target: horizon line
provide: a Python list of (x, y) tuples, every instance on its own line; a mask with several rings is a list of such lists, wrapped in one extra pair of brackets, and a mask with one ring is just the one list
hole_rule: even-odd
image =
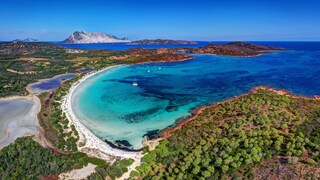
[[(202, 42), (320, 42), (320, 40), (187, 40), (185, 41)], [(130, 41), (148, 40), (164, 39), (173, 40), (182, 40), (184, 39), (179, 39), (161, 38), (150, 38), (148, 39), (142, 39), (132, 40)], [(129, 43), (127, 42), (119, 42), (115, 43), (74, 43), (75, 44), (118, 44)], [(63, 42), (60, 40), (38, 40), (34, 42), (49, 42), (54, 43)], [(1, 43), (6, 42), (14, 42), (15, 38), (14, 40), (0, 40)], [(19, 40), (23, 40), (27, 38), (23, 38)], [(69, 43), (72, 44), (74, 44), (73, 43)], [(34, 39), (36, 39), (35, 37)]]

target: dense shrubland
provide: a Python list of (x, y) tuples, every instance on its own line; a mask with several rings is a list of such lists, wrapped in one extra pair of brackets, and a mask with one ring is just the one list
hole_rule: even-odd
[(38, 179), (42, 177), (51, 176), (57, 176), (63, 172), (67, 172), (73, 169), (77, 169), (81, 168), (85, 166), (89, 163), (96, 165), (96, 172), (87, 178), (90, 179), (103, 179), (108, 176), (112, 178), (119, 177), (124, 173), (128, 171), (127, 167), (133, 163), (133, 159), (122, 160), (118, 160), (111, 165), (108, 164), (103, 160), (96, 158), (87, 156), (85, 153), (77, 152), (70, 154), (64, 154), (54, 153), (52, 149), (48, 148), (44, 148), (36, 142), (29, 137), (20, 138), (15, 141), (15, 143), (3, 148), (0, 152), (0, 179), (6, 180), (7, 179)]
[(107, 168), (108, 166), (105, 161), (95, 158), (88, 157), (86, 154), (78, 152), (70, 155), (61, 156), (53, 153), (51, 149), (46, 149), (41, 146), (36, 142), (29, 137), (25, 138), (20, 138), (15, 141), (15, 143), (3, 148), (0, 152), (0, 179), (21, 179), (22, 177), (25, 179), (36, 179), (42, 176), (57, 175), (63, 172), (66, 172), (73, 169), (81, 168), (89, 163), (95, 164), (100, 168)]
[(112, 164), (112, 166), (109, 166), (105, 168), (104, 167), (100, 167), (96, 168), (96, 172), (90, 175), (87, 179), (90, 180), (104, 180), (108, 175), (111, 179), (115, 179), (116, 177), (120, 177), (126, 172), (128, 172), (128, 168), (126, 168), (132, 164), (134, 160), (132, 159), (122, 159), (124, 160), (119, 160)]
[(61, 108), (62, 98), (67, 94), (72, 83), (78, 80), (80, 78), (78, 77), (67, 81), (61, 85), (58, 89), (54, 91), (51, 99), (49, 94), (41, 95), (43, 101), (41, 111), (38, 116), (40, 120), (41, 124), (45, 129), (45, 134), (46, 138), (52, 142), (57, 149), (64, 151), (77, 151), (77, 141), (79, 140), (79, 136), (77, 131), (74, 126), (75, 125), (70, 125), (69, 121), (66, 116), (66, 115)]
[(320, 127), (319, 123), (320, 111), (320, 101), (290, 97), (265, 90), (258, 90), (257, 93), (247, 95), (236, 98), (217, 104), (205, 109), (201, 114), (178, 130), (174, 132), (170, 138), (162, 141), (156, 149), (146, 154), (142, 159), (143, 163), (138, 169), (130, 174), (134, 178), (141, 177), (144, 179), (161, 179), (165, 177), (168, 179), (204, 179), (208, 178), (219, 179), (225, 177), (238, 177), (253, 178), (252, 168), (265, 160), (277, 157), (284, 157), (288, 162), (292, 161), (303, 162), (313, 162), (313, 165), (319, 167), (320, 157), (319, 153), (320, 147)]

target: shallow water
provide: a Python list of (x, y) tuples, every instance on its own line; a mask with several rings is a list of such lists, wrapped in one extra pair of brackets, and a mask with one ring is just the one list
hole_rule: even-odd
[[(254, 87), (262, 85), (285, 89), (295, 94), (311, 96), (320, 94), (320, 52), (312, 51), (288, 51), (254, 57), (245, 58), (210, 55), (194, 55), (194, 60), (174, 63), (157, 63), (118, 67), (95, 75), (78, 86), (73, 97), (73, 109), (83, 124), (100, 137), (118, 145), (136, 149), (142, 147), (143, 136), (156, 130), (163, 129), (175, 123), (177, 119), (189, 116), (191, 110), (197, 107), (226, 99), (247, 92)], [(131, 86), (136, 79), (139, 86)]]
[(40, 103), (35, 97), (29, 98), (22, 98), (16, 97), (18, 98), (6, 99), (0, 99), (0, 148), (1, 148), (13, 142), (16, 138), (25, 136), (26, 135), (32, 135), (39, 134), (39, 130), (40, 126), (39, 126), (37, 118), (37, 114)]

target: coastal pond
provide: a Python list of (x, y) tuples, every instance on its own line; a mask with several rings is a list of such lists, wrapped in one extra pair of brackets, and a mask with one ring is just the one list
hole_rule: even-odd
[[(320, 51), (285, 51), (253, 57), (230, 57), (211, 55), (195, 55), (193, 60), (181, 62), (159, 63), (140, 64), (136, 65), (116, 67), (96, 74), (79, 84), (72, 95), (72, 110), (81, 122), (90, 130), (99, 137), (113, 143), (118, 146), (134, 149), (142, 148), (144, 136), (173, 125), (178, 121), (191, 115), (191, 111), (197, 107), (224, 100), (250, 91), (255, 86), (269, 86), (274, 88), (285, 89), (292, 93), (311, 96), (320, 94)], [(132, 86), (135, 81), (138, 86)]]
[(80, 69), (79, 72), (84, 73), (90, 72), (94, 69), (92, 68), (82, 68), (84, 69)]
[(55, 76), (52, 78), (41, 80), (35, 83), (28, 85), (27, 89), (33, 94), (39, 94), (46, 91), (50, 91), (59, 88), (62, 82), (62, 80), (72, 79), (72, 78), (76, 77), (76, 74), (70, 73), (66, 73), (68, 74), (64, 74)]

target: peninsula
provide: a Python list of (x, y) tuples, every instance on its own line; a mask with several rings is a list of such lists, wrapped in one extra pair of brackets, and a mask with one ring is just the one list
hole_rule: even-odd
[(142, 46), (142, 44), (149, 45), (166, 44), (197, 44), (197, 43), (192, 41), (178, 40), (162, 39), (155, 39), (153, 40), (149, 39), (145, 39), (143, 40), (135, 41), (131, 42), (131, 44), (135, 44), (137, 45), (141, 44)]
[(282, 48), (267, 46), (257, 45), (244, 42), (229, 42), (231, 43), (223, 44), (210, 44), (206, 46), (202, 47), (194, 48), (163, 48), (158, 50), (161, 52), (168, 52), (172, 53), (181, 52), (197, 54), (213, 54), (227, 56), (255, 56), (267, 53), (272, 50), (285, 50)]

